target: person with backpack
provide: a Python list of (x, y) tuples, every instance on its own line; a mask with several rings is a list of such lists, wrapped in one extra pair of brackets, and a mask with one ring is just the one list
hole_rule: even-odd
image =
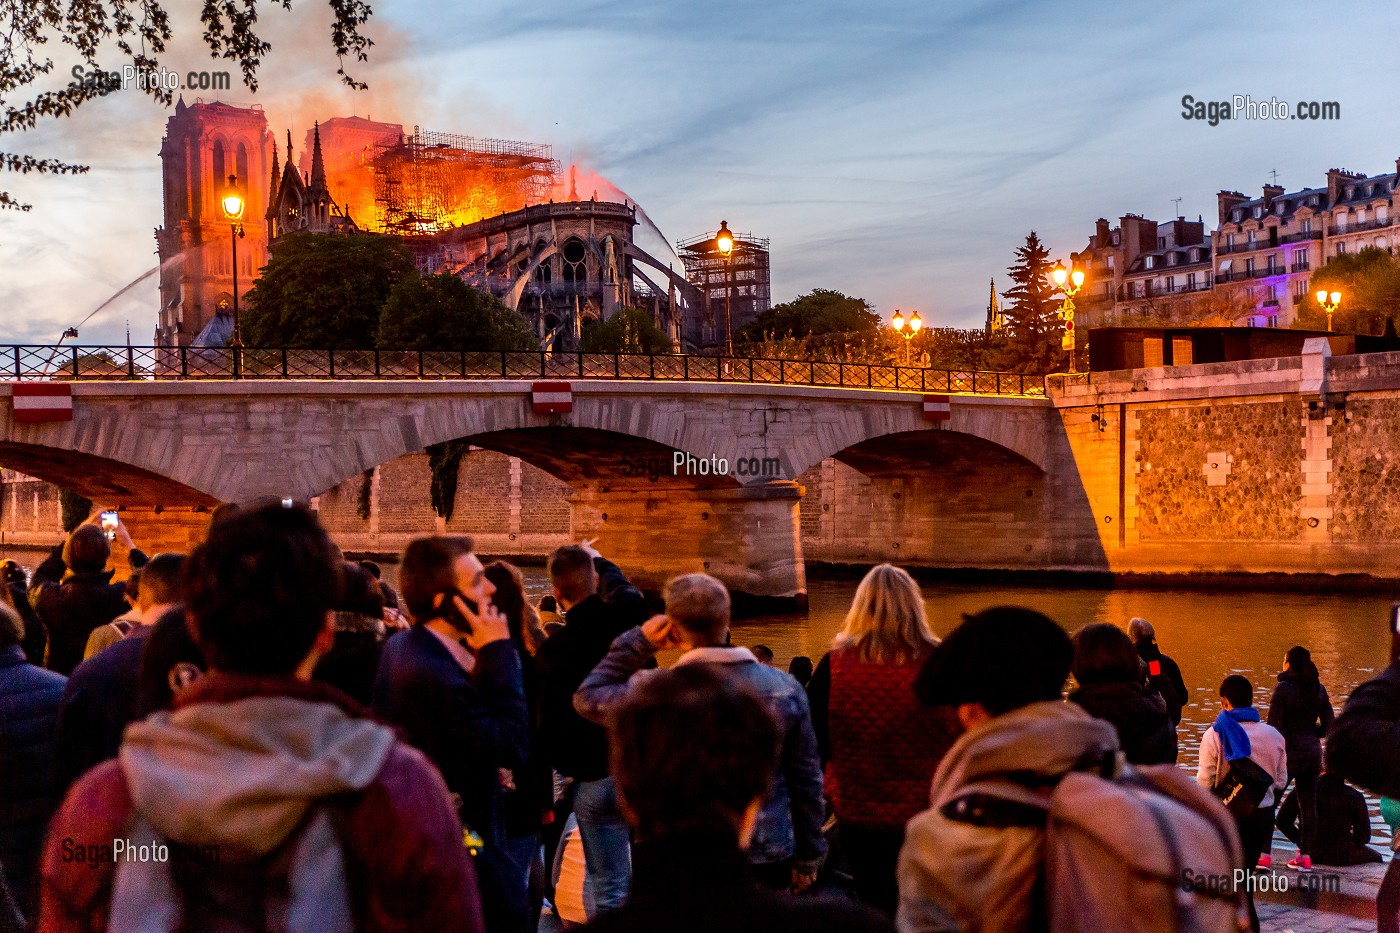
[[(1316, 854), (1318, 825), (1317, 784), (1322, 771), (1322, 738), (1334, 720), (1334, 712), (1326, 688), (1321, 684), (1318, 670), (1305, 646), (1294, 646), (1288, 650), (1270, 704), (1267, 722), (1284, 736), (1287, 754), (1288, 779), (1295, 783), (1299, 825), (1298, 854), (1287, 866), (1302, 871), (1311, 871), (1311, 856)], [(1263, 857), (1266, 865), (1271, 865), (1271, 856), (1267, 849)]]
[(173, 712), (158, 712), (127, 728), (119, 758), (91, 769), (69, 793), (53, 822), (44, 854), (38, 929), (50, 933), (140, 929), (144, 931), (307, 929), (345, 931), (484, 933), (475, 877), (446, 785), (426, 757), (338, 691), (309, 679), (317, 659), (334, 641), (332, 614), (339, 583), (338, 553), (311, 511), (274, 504), (242, 508), (216, 523), (188, 559), (186, 600), (192, 631), (211, 670), (175, 696)]
[[(1273, 727), (1263, 722), (1253, 703), (1253, 686), (1245, 676), (1233, 674), (1226, 677), (1219, 688), (1223, 709), (1201, 739), (1197, 782), (1220, 797), (1236, 820), (1246, 865), (1255, 867), (1269, 847), (1274, 827), (1275, 809), (1288, 780), (1288, 764), (1284, 737)], [(1259, 923), (1250, 890), (1248, 900), (1252, 929), (1259, 930)]]
[(1170, 764), (1137, 768), (1123, 763), (1115, 728), (1061, 697), (1074, 655), (1069, 636), (1052, 619), (1025, 607), (994, 607), (966, 617), (930, 654), (914, 686), (924, 704), (951, 708), (965, 731), (941, 761), (932, 782), (929, 808), (909, 822), (898, 868), (900, 902), (896, 920), (900, 933), (1123, 933), (1194, 930), (1203, 933), (1237, 933), (1246, 908), (1230, 881), (1242, 865), (1238, 839), (1228, 815), (1189, 776)]
[(1072, 671), (1078, 687), (1069, 695), (1069, 701), (1077, 704), (1093, 715), (1114, 725), (1127, 760), (1135, 764), (1175, 764), (1177, 749), (1175, 730), (1170, 721), (1165, 701), (1148, 683), (1146, 663), (1139, 656), (1128, 636), (1115, 626), (1107, 623), (1095, 623), (1082, 627), (1073, 637), (1075, 652)]
[(1147, 665), (1149, 688), (1161, 695), (1166, 705), (1174, 743), (1172, 763), (1176, 762), (1179, 751), (1177, 733), (1182, 717), (1182, 711), (1189, 700), (1189, 695), (1178, 664), (1170, 657), (1161, 651), (1156, 638), (1154, 628), (1149, 621), (1140, 617), (1134, 617), (1129, 623), (1128, 634), (1140, 656)]

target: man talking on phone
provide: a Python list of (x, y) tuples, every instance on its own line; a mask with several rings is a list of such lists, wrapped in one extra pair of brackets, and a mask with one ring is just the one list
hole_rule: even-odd
[(402, 729), (406, 738), (437, 766), (459, 805), (459, 813), (473, 843), (486, 927), (494, 933), (524, 931), (527, 921), (527, 867), (510, 863), (501, 820), (501, 770), (518, 768), (527, 756), (528, 717), (520, 658), (510, 638), (507, 621), (490, 602), (496, 587), (486, 578), (469, 536), (435, 536), (411, 541), (402, 558), (399, 587), (413, 626), (392, 636), (385, 644), (374, 687), (373, 711)]

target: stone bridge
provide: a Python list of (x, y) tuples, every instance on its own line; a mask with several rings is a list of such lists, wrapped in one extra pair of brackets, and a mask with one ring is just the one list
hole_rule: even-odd
[(114, 505), (200, 512), (220, 502), (279, 496), (306, 500), (396, 457), (455, 439), (518, 457), (570, 484), (574, 534), (601, 537), (606, 550), (640, 579), (653, 584), (675, 573), (704, 569), (753, 595), (800, 598), (806, 593), (796, 477), (833, 457), (876, 481), (894, 504), (895, 527), (919, 529), (920, 547), (951, 567), (975, 543), (986, 562), (1008, 568), (1106, 570), (1103, 546), (1060, 417), (1047, 399), (953, 395), (949, 420), (926, 421), (918, 392), (695, 382), (574, 381), (570, 414), (535, 414), (529, 381), (305, 381), (77, 382), (71, 423), (16, 424), (9, 402), (0, 402), (0, 464)]

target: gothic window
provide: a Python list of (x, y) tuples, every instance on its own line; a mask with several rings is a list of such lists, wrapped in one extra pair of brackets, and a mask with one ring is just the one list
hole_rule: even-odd
[(211, 155), (212, 177), (210, 189), (210, 195), (217, 216), (222, 217), (222, 211), (218, 209), (227, 180), (225, 153), (222, 141), (216, 141), (213, 146)]
[(243, 143), (239, 143), (236, 152), (236, 173), (239, 184), (246, 196), (252, 191), (252, 187), (249, 183), (250, 179), (249, 171), (248, 152), (246, 147)]
[[(541, 262), (537, 268), (535, 274), (535, 278), (536, 282), (542, 285), (550, 284), (552, 277), (552, 259), (548, 259)], [(542, 253), (546, 248), (546, 243), (542, 240), (537, 243), (535, 248), (536, 254)]]
[(584, 283), (587, 279), (585, 260), (586, 256), (586, 249), (581, 239), (573, 238), (565, 243), (561, 252), (563, 260), (563, 281)]

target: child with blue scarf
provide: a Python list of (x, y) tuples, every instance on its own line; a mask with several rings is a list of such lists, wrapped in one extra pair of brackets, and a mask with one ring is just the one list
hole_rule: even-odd
[[(1197, 782), (1210, 791), (1229, 773), (1231, 762), (1250, 758), (1274, 779), (1254, 813), (1236, 818), (1246, 866), (1256, 866), (1266, 870), (1271, 868), (1271, 858), (1268, 854), (1273, 832), (1277, 793), (1287, 785), (1288, 776), (1285, 740), (1277, 730), (1263, 722), (1253, 703), (1253, 686), (1245, 676), (1232, 674), (1221, 683), (1222, 711), (1201, 741)], [(1249, 899), (1253, 929), (1257, 931), (1259, 927), (1251, 895)]]

